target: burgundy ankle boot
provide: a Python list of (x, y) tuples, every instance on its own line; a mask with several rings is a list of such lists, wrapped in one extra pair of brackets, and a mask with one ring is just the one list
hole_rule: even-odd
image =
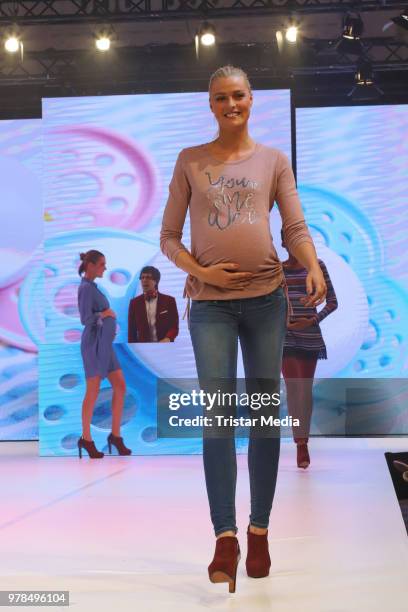
[(240, 558), (240, 550), (237, 538), (234, 536), (227, 536), (216, 539), (216, 547), (213, 560), (208, 567), (209, 578), (211, 582), (216, 583), (225, 582), (229, 583), (229, 592), (234, 594), (236, 585), (236, 579), (237, 569)]
[(271, 563), (268, 546), (268, 533), (261, 535), (251, 533), (248, 526), (247, 534), (248, 542), (246, 565), (246, 568), (248, 576), (254, 578), (260, 578), (268, 576)]

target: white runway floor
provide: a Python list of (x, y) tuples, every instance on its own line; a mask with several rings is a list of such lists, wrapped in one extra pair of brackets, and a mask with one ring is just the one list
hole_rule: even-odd
[(236, 593), (229, 595), (225, 584), (211, 584), (207, 577), (207, 566), (212, 557), (214, 545), (204, 486), (201, 456), (107, 457), (100, 461), (69, 458), (37, 458), (37, 443), (0, 443), (0, 590), (42, 590), (61, 589), (70, 591), (70, 608), (57, 607), (44, 609), (80, 612), (192, 612), (206, 610), (297, 612), (406, 612), (408, 608), (408, 540), (384, 457), (384, 451), (407, 451), (408, 439), (313, 439), (310, 446), (312, 463), (309, 471), (297, 470), (294, 461), (294, 444), (283, 441), (278, 484), (270, 527), (271, 574), (268, 579), (249, 579), (245, 573), (246, 536), (249, 496), (246, 456), (238, 456), (239, 474), (237, 497), (239, 536), (243, 557), (239, 566)]

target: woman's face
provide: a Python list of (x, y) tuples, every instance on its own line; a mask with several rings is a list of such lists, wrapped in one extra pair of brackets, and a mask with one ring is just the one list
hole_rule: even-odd
[(246, 124), (249, 118), (253, 100), (252, 95), (245, 78), (241, 76), (231, 76), (223, 78), (218, 78), (213, 81), (210, 92), (210, 107), (218, 123), (221, 130), (234, 130)]
[(87, 272), (91, 275), (95, 277), (103, 277), (103, 275), (106, 269), (106, 262), (105, 257), (100, 257), (95, 264), (91, 262), (88, 263), (87, 268)]

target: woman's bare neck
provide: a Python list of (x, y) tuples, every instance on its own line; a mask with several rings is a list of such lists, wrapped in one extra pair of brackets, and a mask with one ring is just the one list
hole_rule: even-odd
[(228, 161), (237, 160), (247, 155), (256, 148), (256, 142), (247, 134), (220, 134), (217, 139), (207, 145), (210, 152), (217, 157)]

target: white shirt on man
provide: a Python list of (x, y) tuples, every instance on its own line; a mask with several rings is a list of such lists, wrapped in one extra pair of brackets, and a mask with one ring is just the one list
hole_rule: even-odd
[(149, 300), (145, 300), (146, 313), (151, 337), (152, 342), (157, 342), (158, 340), (157, 336), (156, 323), (157, 304), (158, 300), (157, 296)]

